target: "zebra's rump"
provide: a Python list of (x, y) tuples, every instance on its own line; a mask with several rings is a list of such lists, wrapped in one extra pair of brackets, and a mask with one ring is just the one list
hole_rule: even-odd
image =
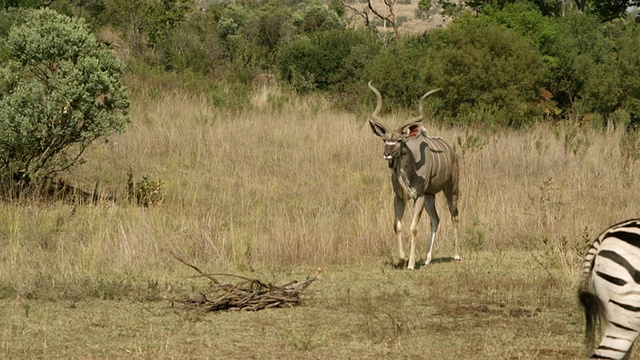
[(616, 224), (601, 234), (594, 242), (585, 260), (590, 257), (596, 257), (591, 265), (594, 275), (603, 280), (616, 286), (623, 286), (627, 284), (634, 284), (640, 286), (640, 219), (635, 219)]
[(640, 219), (632, 219), (614, 225), (600, 234), (593, 242), (584, 258), (582, 280), (578, 294), (585, 311), (586, 326), (588, 342), (593, 340), (596, 326), (600, 319), (606, 321), (605, 333), (600, 344), (596, 347), (591, 358), (623, 359), (629, 353), (631, 346), (640, 333)]

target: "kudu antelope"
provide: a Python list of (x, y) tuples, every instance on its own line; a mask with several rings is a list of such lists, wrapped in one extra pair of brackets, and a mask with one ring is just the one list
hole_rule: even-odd
[(410, 120), (410, 122), (394, 131), (380, 123), (379, 113), (382, 107), (382, 98), (380, 93), (369, 81), (368, 86), (377, 97), (377, 105), (371, 116), (369, 123), (374, 133), (385, 142), (384, 157), (392, 171), (391, 180), (395, 194), (394, 205), (395, 214), (394, 227), (398, 242), (400, 259), (406, 260), (402, 239), (402, 220), (405, 209), (405, 205), (408, 200), (413, 200), (412, 220), (410, 229), (411, 235), (410, 250), (407, 269), (415, 269), (415, 246), (418, 224), (424, 207), (429, 215), (431, 223), (431, 235), (429, 249), (424, 264), (430, 264), (432, 257), (432, 253), (439, 223), (439, 218), (435, 204), (435, 195), (443, 190), (446, 197), (454, 228), (454, 236), (455, 260), (461, 260), (458, 251), (458, 213), (457, 202), (459, 191), (459, 167), (456, 155), (452, 147), (440, 138), (427, 136), (426, 130), (420, 123), (424, 117), (423, 110), (424, 100), (430, 95), (441, 89), (435, 89), (426, 93), (420, 98), (419, 107), (419, 116)]

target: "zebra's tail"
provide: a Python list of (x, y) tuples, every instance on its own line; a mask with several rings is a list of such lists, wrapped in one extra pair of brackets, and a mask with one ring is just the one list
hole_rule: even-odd
[(604, 313), (604, 306), (598, 297), (592, 291), (580, 289), (579, 294), (579, 299), (584, 309), (586, 323), (585, 334), (587, 347), (591, 350), (594, 345), (596, 333), (600, 327)]
[(584, 310), (585, 318), (585, 339), (589, 350), (593, 349), (596, 334), (600, 328), (603, 319), (605, 314), (605, 310), (604, 305), (595, 293), (591, 284), (591, 279), (594, 261), (599, 250), (600, 239), (597, 239), (591, 246), (585, 257), (582, 276), (578, 293), (579, 300)]

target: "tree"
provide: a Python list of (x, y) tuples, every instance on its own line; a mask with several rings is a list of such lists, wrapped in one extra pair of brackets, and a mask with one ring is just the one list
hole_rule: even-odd
[(626, 17), (627, 8), (635, 7), (640, 5), (640, 1), (636, 0), (575, 0), (578, 11), (592, 13), (596, 15), (603, 22), (608, 22), (618, 18)]
[(299, 91), (304, 92), (316, 90), (326, 90), (340, 92), (350, 83), (355, 82), (362, 74), (367, 63), (379, 50), (379, 45), (369, 31), (352, 31), (343, 29), (312, 33), (309, 37), (301, 37), (291, 42), (280, 46), (276, 65), (281, 79), (291, 84)]
[(378, 37), (383, 46), (388, 47), (392, 39), (396, 43), (400, 42), (400, 38), (398, 29), (399, 25), (396, 19), (394, 11), (394, 6), (398, 0), (383, 0), (386, 8), (384, 15), (377, 9), (373, 6), (372, 0), (367, 0), (367, 5), (370, 12), (376, 17), (383, 21), (386, 30), (386, 24), (389, 23), (393, 30), (393, 35), (389, 39), (387, 33), (380, 35), (374, 23), (369, 18), (369, 13), (358, 9), (348, 4), (343, 0), (342, 1), (342, 5), (346, 8), (350, 9), (354, 14), (363, 18), (366, 26), (370, 28)]
[(89, 31), (83, 20), (62, 15), (50, 9), (28, 10), (26, 21), (21, 25), (11, 30), (4, 46), (7, 59), (0, 68), (0, 179), (5, 186), (13, 179), (21, 187), (31, 184), (35, 185), (44, 179), (78, 164), (84, 151), (94, 140), (108, 135), (115, 131), (122, 131), (129, 120), (127, 114), (129, 97), (119, 78), (124, 70), (124, 66), (114, 53), (103, 46)]
[(457, 19), (445, 29), (434, 30), (419, 36), (408, 37), (402, 42), (387, 49), (367, 64), (368, 77), (386, 94), (385, 98), (391, 106), (397, 105), (413, 108), (419, 95), (429, 89), (442, 88), (436, 97), (430, 99), (431, 104), (439, 100), (438, 111), (441, 116), (459, 121), (482, 121), (491, 126), (523, 126), (541, 116), (541, 110), (536, 108), (535, 103), (546, 72), (542, 56), (528, 40), (503, 26), (469, 15)]

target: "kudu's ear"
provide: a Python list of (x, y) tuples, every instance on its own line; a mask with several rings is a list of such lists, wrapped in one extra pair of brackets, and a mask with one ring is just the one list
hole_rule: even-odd
[(416, 136), (417, 135), (422, 133), (422, 125), (419, 123), (410, 123), (412, 124), (405, 125), (402, 129), (402, 134), (407, 138)]
[(388, 131), (387, 130), (385, 126), (372, 120), (369, 120), (369, 125), (370, 125), (373, 132), (373, 133), (379, 137), (383, 138)]

